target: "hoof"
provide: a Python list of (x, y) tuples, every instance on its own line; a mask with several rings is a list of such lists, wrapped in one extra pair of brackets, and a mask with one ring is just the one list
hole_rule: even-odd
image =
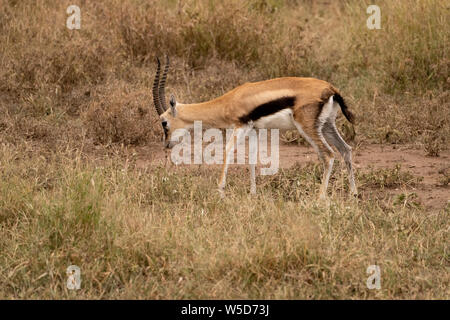
[(220, 189), (218, 189), (218, 192), (221, 199), (224, 199), (225, 198), (225, 194), (224, 190)]

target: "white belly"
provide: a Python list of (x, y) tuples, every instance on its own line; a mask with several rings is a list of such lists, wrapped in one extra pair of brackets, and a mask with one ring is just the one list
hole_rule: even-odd
[(284, 109), (276, 113), (259, 119), (254, 123), (254, 128), (263, 128), (272, 129), (277, 128), (283, 130), (296, 129), (296, 128), (293, 122), (292, 111), (291, 109)]

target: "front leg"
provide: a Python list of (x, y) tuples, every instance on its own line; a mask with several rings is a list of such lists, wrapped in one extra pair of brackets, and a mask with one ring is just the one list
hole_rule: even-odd
[[(258, 140), (255, 134), (255, 139), (250, 139), (249, 137), (249, 154), (248, 158), (250, 169), (250, 194), (255, 195), (256, 193), (256, 166), (257, 160)], [(254, 125), (252, 120), (248, 125), (248, 128), (247, 133), (252, 129)]]
[(224, 162), (222, 168), (221, 178), (219, 183), (218, 190), (221, 197), (222, 198), (224, 198), (225, 194), (224, 195), (224, 190), (226, 183), (226, 178), (228, 167), (228, 165), (231, 161), (232, 152), (234, 149), (235, 142), (235, 138), (237, 134), (237, 128), (234, 128), (233, 132), (230, 139), (227, 143), (224, 158)]
[[(222, 198), (224, 197), (224, 190), (226, 183), (226, 177), (227, 173), (228, 165), (231, 161), (231, 160), (234, 155), (233, 151), (235, 143), (239, 143), (241, 138), (246, 136), (253, 127), (253, 122), (249, 122), (249, 123), (243, 126), (234, 128), (233, 132), (230, 139), (227, 144), (225, 154), (225, 160), (222, 168), (222, 172), (221, 179), (219, 185), (219, 192)], [(250, 164), (251, 168), (251, 193), (256, 193), (255, 174), (255, 166)], [(252, 147), (250, 147), (250, 152), (255, 152), (257, 151), (252, 151)]]
[(250, 164), (250, 192), (252, 195), (256, 194), (256, 164)]

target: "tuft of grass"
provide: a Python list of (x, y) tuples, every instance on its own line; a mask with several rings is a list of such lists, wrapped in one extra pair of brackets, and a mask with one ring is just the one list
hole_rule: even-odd
[(415, 193), (401, 193), (395, 197), (394, 204), (394, 205), (413, 208), (417, 208), (421, 206), (420, 201), (417, 194)]
[(448, 186), (450, 183), (450, 166), (446, 166), (441, 168), (440, 168), (438, 172), (438, 173), (443, 176), (440, 177), (440, 181), (443, 186)]
[(93, 98), (81, 116), (89, 132), (94, 138), (94, 142), (100, 144), (108, 145), (112, 143), (121, 143), (127, 145), (135, 145), (142, 144), (148, 141), (156, 140), (161, 134), (161, 128), (154, 110), (143, 107), (150, 98), (148, 92), (144, 91), (137, 91), (127, 92), (126, 86), (116, 85), (105, 88)]
[(310, 163), (303, 167), (298, 162), (294, 166), (288, 169), (280, 169), (279, 174), (270, 177), (269, 181), (265, 182), (266, 189), (278, 195), (279, 197), (288, 201), (299, 201), (305, 196), (314, 194), (321, 180), (323, 170), (320, 164)]
[(402, 165), (398, 164), (394, 166), (396, 167), (384, 169), (386, 168), (377, 169), (371, 168), (369, 172), (363, 172), (358, 175), (358, 179), (360, 182), (362, 188), (369, 188), (382, 189), (386, 188), (409, 187), (414, 187), (418, 185), (423, 179), (423, 177), (418, 177), (407, 171), (402, 171), (400, 166)]

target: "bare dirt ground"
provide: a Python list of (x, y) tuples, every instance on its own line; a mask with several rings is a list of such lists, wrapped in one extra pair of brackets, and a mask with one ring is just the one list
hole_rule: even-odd
[(442, 152), (439, 157), (428, 157), (423, 150), (400, 145), (369, 145), (356, 151), (355, 164), (359, 170), (364, 170), (367, 166), (371, 165), (377, 168), (391, 168), (397, 164), (401, 164), (402, 168), (409, 171), (416, 176), (423, 177), (423, 180), (415, 190), (421, 201), (426, 207), (443, 209), (450, 200), (450, 187), (444, 186), (440, 182), (441, 175), (439, 174), (439, 170), (450, 167), (450, 151)]
[[(370, 144), (352, 148), (354, 149), (353, 156), (356, 170), (360, 172), (366, 172), (372, 169), (393, 168), (400, 163), (402, 171), (408, 171), (416, 177), (423, 177), (423, 179), (417, 186), (406, 189), (391, 189), (384, 191), (393, 195), (405, 192), (412, 192), (416, 193), (419, 199), (420, 203), (430, 210), (438, 210), (444, 208), (450, 201), (450, 187), (442, 185), (440, 181), (441, 176), (439, 170), (450, 167), (450, 151), (442, 151), (439, 157), (428, 157), (423, 150), (405, 145), (392, 145)], [(280, 168), (288, 168), (292, 166), (297, 162), (301, 164), (305, 163), (318, 161), (317, 155), (312, 148), (300, 145), (286, 144), (280, 144)], [(144, 147), (137, 149), (138, 157), (137, 165), (140, 167), (159, 164), (164, 164), (166, 160), (166, 154), (161, 144), (156, 144), (149, 147)], [(341, 157), (337, 155), (339, 161)]]

